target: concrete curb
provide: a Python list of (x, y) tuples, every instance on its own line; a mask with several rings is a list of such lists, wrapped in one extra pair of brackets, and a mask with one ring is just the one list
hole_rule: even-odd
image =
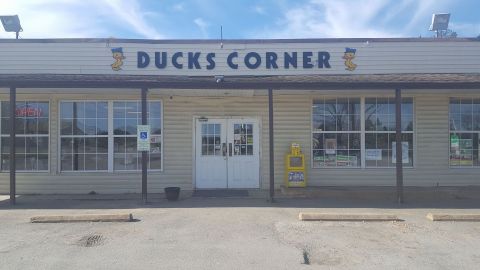
[(129, 222), (133, 221), (133, 216), (130, 212), (130, 214), (96, 214), (74, 215), (66, 215), (44, 216), (39, 216), (31, 217), (30, 222), (33, 223), (60, 223), (83, 222)]
[(430, 213), (426, 216), (428, 220), (435, 221), (473, 221), (480, 222), (480, 214), (436, 214)]
[(379, 214), (347, 214), (349, 213), (344, 214), (340, 213), (341, 214), (335, 213), (299, 213), (299, 220), (304, 221), (404, 221), (395, 215)]

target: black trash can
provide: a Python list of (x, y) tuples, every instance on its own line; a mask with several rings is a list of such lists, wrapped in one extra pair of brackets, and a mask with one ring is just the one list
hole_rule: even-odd
[(166, 187), (164, 189), (166, 196), (167, 200), (170, 201), (177, 201), (179, 199), (180, 187)]

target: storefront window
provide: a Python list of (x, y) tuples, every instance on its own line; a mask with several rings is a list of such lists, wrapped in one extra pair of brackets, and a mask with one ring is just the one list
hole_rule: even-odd
[[(114, 144), (114, 170), (141, 170), (141, 153), (137, 151), (136, 139), (137, 133), (137, 125), (141, 125), (141, 106), (140, 102), (133, 101), (113, 102), (113, 122)], [(149, 102), (147, 108), (148, 122), (151, 128), (152, 143), (151, 144), (151, 150), (148, 156), (149, 162), (148, 169), (161, 169), (161, 102)]]
[[(137, 131), (137, 125), (141, 124), (141, 106), (139, 101), (62, 101), (60, 105), (60, 116), (61, 158), (60, 166), (62, 171), (112, 171), (141, 170), (141, 153), (137, 151), (136, 141)], [(148, 122), (151, 127), (151, 150), (149, 154), (149, 169), (156, 170), (161, 169), (162, 115), (160, 101), (152, 101), (148, 103), (147, 112), (149, 117)], [(110, 141), (114, 148), (109, 151)], [(113, 125), (109, 128), (109, 118)]]
[(330, 98), (328, 99), (316, 99), (313, 104), (312, 127), (313, 167), (361, 167), (361, 147), (360, 102), (360, 98)]
[(76, 101), (74, 102), (61, 102), (60, 109), (61, 160), (61, 171), (104, 171), (108, 170), (108, 106), (107, 102), (101, 101)]
[[(395, 143), (395, 119), (396, 115), (395, 110), (395, 102), (394, 98), (365, 98), (365, 163), (366, 167), (395, 167), (396, 163), (395, 152), (396, 141)], [(402, 157), (404, 166), (409, 167), (413, 167), (413, 137), (414, 133), (413, 124), (413, 98), (403, 98), (401, 109), (402, 113), (401, 117), (402, 139)]]
[[(16, 150), (16, 169), (19, 171), (48, 171), (49, 151), (49, 102), (23, 101), (16, 103), (15, 113), (16, 121), (16, 136), (15, 140)], [(6, 101), (1, 101), (1, 146), (1, 171), (9, 171), (9, 162), (10, 140), (9, 136), (10, 114), (10, 104)]]
[(465, 167), (480, 166), (479, 157), (479, 152), (480, 116), (480, 98), (451, 98), (449, 108), (450, 136), (449, 140), (450, 144), (450, 166), (457, 167)]
[[(395, 105), (394, 98), (372, 98), (356, 98), (327, 98), (314, 100), (312, 110), (312, 163), (314, 168), (329, 167), (395, 167), (396, 160), (395, 153)], [(402, 132), (402, 159), (405, 167), (413, 167), (414, 118), (413, 105), (413, 98), (402, 98), (402, 116), (401, 120)], [(360, 119), (364, 119), (363, 126)], [(360, 109), (364, 104), (364, 110)]]

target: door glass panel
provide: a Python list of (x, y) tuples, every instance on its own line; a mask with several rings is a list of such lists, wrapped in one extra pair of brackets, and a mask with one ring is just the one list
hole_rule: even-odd
[(201, 132), (201, 156), (222, 156), (221, 147), (221, 124), (214, 124), (202, 123)]
[(246, 156), (253, 155), (253, 125), (251, 124), (234, 124), (234, 155), (239, 156)]

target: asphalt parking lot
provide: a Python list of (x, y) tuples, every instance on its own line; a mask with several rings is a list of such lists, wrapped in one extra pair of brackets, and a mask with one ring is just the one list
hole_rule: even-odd
[[(324, 200), (320, 199), (281, 199), (273, 205), (260, 198), (188, 198), (177, 202), (157, 201), (145, 207), (136, 200), (79, 200), (31, 198), (19, 198), (17, 206), (13, 208), (4, 202), (0, 202), (0, 269), (477, 269), (480, 264), (480, 222), (431, 222), (424, 217), (430, 212), (469, 213), (480, 214), (479, 201), (460, 200), (452, 202), (432, 202), (425, 204), (407, 204), (401, 207), (393, 203)], [(42, 215), (83, 214), (87, 213), (132, 213), (138, 221), (126, 223), (77, 223), (33, 224), (28, 222), (31, 216)], [(304, 222), (297, 220), (300, 211), (336, 213), (385, 213), (398, 215), (404, 222)]]

